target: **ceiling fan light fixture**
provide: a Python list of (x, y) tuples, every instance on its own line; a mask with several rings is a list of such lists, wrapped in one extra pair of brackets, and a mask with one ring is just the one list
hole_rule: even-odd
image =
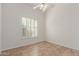
[(37, 9), (38, 8), (43, 11), (47, 11), (46, 10), (48, 6), (47, 4), (43, 3), (37, 5), (32, 9)]
[(48, 5), (46, 3), (42, 10), (45, 11), (46, 11), (46, 10), (48, 7)]
[(40, 10), (44, 7), (42, 3), (40, 6)]

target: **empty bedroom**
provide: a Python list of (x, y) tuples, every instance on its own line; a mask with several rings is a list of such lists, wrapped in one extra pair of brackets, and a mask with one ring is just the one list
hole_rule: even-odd
[(79, 56), (79, 3), (0, 3), (0, 56)]

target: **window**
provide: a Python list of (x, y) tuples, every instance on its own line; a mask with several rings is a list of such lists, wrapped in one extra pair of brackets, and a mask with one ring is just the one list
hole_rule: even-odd
[(23, 37), (29, 38), (33, 38), (37, 37), (37, 20), (29, 18), (22, 17), (22, 21), (23, 29)]

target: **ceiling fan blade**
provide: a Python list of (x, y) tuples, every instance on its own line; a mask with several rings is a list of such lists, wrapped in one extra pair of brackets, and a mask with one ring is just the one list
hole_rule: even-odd
[(32, 8), (34, 9), (38, 9), (36, 8), (40, 7), (40, 4), (39, 4), (34, 7)]

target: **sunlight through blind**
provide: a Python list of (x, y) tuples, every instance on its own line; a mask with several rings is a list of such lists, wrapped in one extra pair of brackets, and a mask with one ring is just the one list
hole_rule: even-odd
[(23, 29), (23, 37), (30, 38), (36, 38), (37, 36), (37, 20), (29, 18), (22, 17), (22, 21)]

